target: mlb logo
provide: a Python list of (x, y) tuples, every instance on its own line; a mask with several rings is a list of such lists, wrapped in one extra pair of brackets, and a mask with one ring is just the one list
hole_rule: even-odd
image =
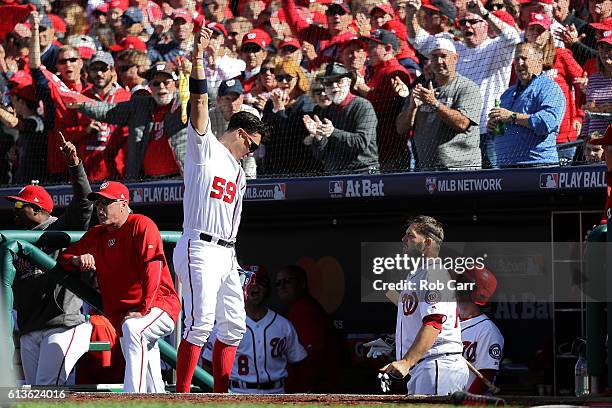
[(558, 188), (559, 177), (559, 173), (544, 173), (540, 175), (540, 188), (543, 189), (551, 189)]
[(344, 188), (344, 183), (341, 179), (336, 181), (330, 181), (329, 184), (329, 194), (333, 197), (335, 197), (343, 194)]
[(438, 188), (437, 183), (437, 178), (435, 177), (427, 177), (425, 182), (427, 191), (431, 194), (433, 194), (437, 189)]
[(132, 195), (131, 201), (136, 203), (140, 203), (143, 202), (143, 188), (136, 188), (131, 191)]

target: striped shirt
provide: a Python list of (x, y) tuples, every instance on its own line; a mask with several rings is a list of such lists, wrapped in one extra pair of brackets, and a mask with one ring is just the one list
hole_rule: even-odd
[(585, 109), (586, 116), (585, 117), (582, 130), (582, 137), (585, 138), (589, 136), (592, 132), (597, 131), (603, 134), (612, 120), (612, 116), (594, 116), (588, 114), (588, 107), (593, 101), (596, 105), (607, 104), (612, 104), (612, 77), (607, 77), (599, 73), (594, 73), (588, 77), (588, 85), (586, 91), (586, 101), (587, 109)]

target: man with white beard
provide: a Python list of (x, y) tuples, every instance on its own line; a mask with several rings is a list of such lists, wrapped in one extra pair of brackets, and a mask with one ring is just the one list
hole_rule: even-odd
[(329, 106), (312, 115), (304, 115), (303, 120), (309, 135), (304, 139), (304, 143), (311, 146), (311, 150), (315, 158), (323, 162), (325, 171), (329, 173), (337, 173), (343, 171), (350, 171), (354, 173), (379, 173), (378, 149), (376, 139), (377, 118), (373, 106), (367, 99), (349, 93), (354, 80), (353, 73), (342, 64), (333, 62), (327, 65), (323, 81), (326, 93), (333, 103)]
[(127, 126), (129, 130), (128, 141), (128, 154), (126, 179), (138, 179), (143, 177), (164, 178), (181, 175), (185, 156), (187, 118), (182, 119), (180, 103), (178, 96), (178, 78), (175, 66), (167, 62), (161, 62), (152, 66), (147, 75), (151, 95), (132, 97), (129, 101), (118, 103), (90, 102), (72, 105), (85, 114), (101, 122), (123, 126)]

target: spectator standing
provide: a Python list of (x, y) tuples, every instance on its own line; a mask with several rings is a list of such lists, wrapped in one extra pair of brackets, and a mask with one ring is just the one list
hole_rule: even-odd
[[(433, 0), (433, 1), (423, 3), (421, 9), (423, 24), (423, 29), (431, 35), (436, 35), (442, 33), (450, 33), (455, 24), (457, 12), (455, 4), (448, 0)], [(409, 9), (411, 6), (407, 4), (406, 12), (408, 19), (410, 16)]]
[(532, 13), (546, 14), (551, 21), (551, 31), (553, 34), (553, 39), (556, 47), (560, 48), (564, 48), (564, 43), (559, 34), (564, 31), (564, 27), (561, 23), (554, 19), (553, 8), (554, 0), (519, 0), (519, 26), (525, 30), (529, 22)]
[(59, 49), (57, 62), (59, 70), (59, 75), (63, 85), (57, 81), (50, 81), (42, 70), (41, 51), (38, 34), (40, 17), (36, 12), (32, 12), (30, 19), (32, 33), (30, 47), (29, 64), (37, 96), (43, 102), (45, 119), (49, 126), (47, 149), (48, 181), (64, 181), (66, 177), (66, 163), (58, 149), (61, 144), (60, 131), (68, 141), (77, 140), (84, 131), (81, 115), (76, 112), (70, 111), (60, 95), (60, 87), (65, 86), (79, 94), (88, 87), (81, 80), (81, 73), (83, 62), (77, 49), (72, 46), (63, 46)]
[[(56, 66), (59, 56), (59, 46), (54, 43), (55, 37), (55, 31), (52, 23), (48, 15), (45, 14), (39, 17), (37, 27), (37, 33), (39, 38), (40, 56), (42, 63), (50, 72), (55, 73), (56, 71)], [(32, 35), (35, 35), (33, 28), (32, 30)]]
[[(355, 78), (364, 78), (366, 74), (366, 62), (368, 54), (367, 53), (368, 45), (361, 39), (355, 36), (353, 39), (344, 43), (340, 56), (340, 61), (348, 70), (352, 72)], [(355, 81), (354, 87), (358, 85), (358, 81)]]
[(303, 120), (309, 135), (304, 140), (305, 144), (310, 145), (312, 154), (322, 162), (326, 172), (331, 173), (343, 172), (374, 173), (379, 172), (378, 152), (376, 138), (377, 117), (371, 103), (365, 99), (350, 93), (352, 77), (352, 73), (339, 63), (332, 63), (327, 65), (323, 79), (326, 93), (332, 101), (332, 105), (320, 111), (321, 117), (304, 115)]
[(172, 24), (170, 29), (173, 39), (167, 43), (161, 43), (159, 36), (154, 35), (149, 41), (148, 45), (151, 50), (151, 58), (153, 63), (160, 61), (166, 61), (176, 63), (176, 58), (187, 56), (193, 45), (193, 27), (194, 27), (192, 15), (187, 9), (178, 9), (173, 11), (172, 20)]
[(246, 67), (240, 78), (243, 86), (246, 92), (250, 94), (261, 68), (262, 63), (266, 59), (267, 55), (266, 47), (271, 44), (271, 37), (263, 30), (256, 29), (244, 35), (240, 51), (240, 58), (245, 62)]
[[(247, 331), (251, 334), (243, 337), (238, 347), (229, 382), (231, 392), (239, 394), (286, 394), (285, 383), (290, 369), (304, 360), (307, 356), (305, 349), (300, 343), (295, 329), (291, 322), (266, 306), (270, 295), (270, 280), (265, 269), (258, 265), (245, 265), (245, 269), (253, 271), (255, 275), (255, 282), (248, 287), (245, 298), (246, 322)], [(203, 356), (208, 365), (212, 365), (212, 356), (217, 330), (213, 329), (204, 349)]]
[(100, 224), (86, 232), (80, 240), (66, 249), (59, 257), (60, 263), (67, 270), (95, 271), (106, 313), (115, 329), (121, 333), (120, 342), (126, 363), (123, 392), (165, 392), (161, 371), (160, 353), (157, 341), (173, 331), (181, 306), (174, 287), (164, 252), (160, 234), (154, 222), (146, 216), (132, 213), (129, 207), (129, 190), (123, 184), (111, 181), (103, 183), (98, 192), (88, 194), (89, 200), (94, 201)]
[(572, 12), (570, 12), (570, 0), (554, 0), (552, 13), (555, 20), (560, 23), (564, 27), (568, 27), (573, 25), (578, 31), (582, 30), (583, 26), (587, 23), (585, 21), (579, 18)]
[(144, 92), (146, 94), (150, 94), (147, 84), (146, 75), (150, 68), (150, 61), (147, 55), (145, 46), (145, 50), (133, 49), (128, 49), (119, 53), (116, 58), (116, 66), (118, 78), (118, 82), (133, 95)]
[(307, 93), (310, 86), (305, 74), (295, 60), (284, 60), (278, 64), (275, 71), (278, 88), (272, 91), (263, 111), (262, 120), (272, 128), (272, 136), (266, 146), (266, 154), (264, 160), (266, 174), (274, 175), (287, 174), (309, 174), (321, 172), (321, 166), (312, 156), (308, 148), (302, 143), (307, 134), (302, 118), (306, 114), (312, 114), (315, 104)]
[[(84, 118), (87, 124), (86, 131), (78, 141), (79, 153), (82, 158), (90, 180), (97, 181), (122, 178), (124, 169), (127, 145), (127, 128)], [(85, 91), (84, 95), (94, 100), (110, 103), (117, 103), (127, 101), (131, 98), (131, 93), (121, 87), (115, 82), (116, 74), (114, 67), (114, 61), (111, 55), (102, 51), (98, 51), (91, 60), (87, 70), (92, 87)]]
[(244, 17), (240, 16), (228, 20), (225, 24), (228, 34), (226, 38), (225, 46), (229, 49), (230, 56), (235, 57), (237, 56), (242, 45), (242, 41), (244, 36), (253, 29), (252, 23)]
[[(13, 288), (15, 293), (15, 306), (20, 334), (21, 357), (26, 383), (32, 385), (66, 385), (74, 382), (69, 377), (76, 362), (88, 350), (92, 328), (81, 312), (82, 300), (58, 283), (52, 276), (53, 272), (46, 273), (38, 269), (25, 260), (14, 257), (16, 272)], [(21, 229), (40, 231), (88, 230), (93, 207), (86, 197), (91, 191), (83, 165), (73, 144), (64, 141), (61, 149), (64, 159), (68, 164), (72, 186), (73, 198), (63, 214), (59, 217), (52, 216), (53, 206), (53, 199), (41, 185), (26, 185), (17, 195), (4, 198), (14, 203), (15, 221), (17, 227)], [(60, 248), (43, 243), (44, 239), (39, 241), (42, 250), (53, 258), (57, 258)]]
[(493, 140), (499, 166), (526, 165), (558, 165), (558, 156), (556, 148), (556, 138), (565, 110), (565, 98), (559, 86), (550, 78), (546, 74), (542, 75), (543, 67), (543, 52), (537, 45), (529, 43), (522, 43), (517, 46), (514, 61), (514, 68), (518, 79), (517, 83), (508, 88), (501, 96), (501, 107), (493, 108), (489, 116), (488, 128), (492, 133), (500, 122), (504, 124), (504, 134), (495, 136)]
[[(9, 82), (10, 92), (10, 100), (14, 113), (4, 108), (0, 108), (0, 122), (4, 127), (15, 131), (16, 137), (15, 143), (16, 161), (12, 163), (16, 168), (12, 168), (12, 180), (4, 179), (5, 183), (15, 183), (24, 184), (34, 180), (44, 180), (47, 172), (47, 134), (49, 125), (37, 112), (39, 101), (35, 93), (35, 89), (30, 75), (23, 71), (17, 71), (11, 78)], [(8, 133), (4, 138), (9, 139)]]
[(297, 333), (299, 342), (305, 347), (308, 356), (301, 371), (300, 382), (289, 387), (297, 392), (320, 393), (327, 393), (336, 391), (338, 386), (339, 372), (341, 364), (340, 355), (340, 339), (323, 307), (309, 292), (307, 275), (305, 270), (297, 265), (287, 265), (277, 272), (275, 283), (277, 294), (282, 303), (288, 308), (287, 318), (293, 325)]
[(283, 9), (286, 15), (288, 24), (297, 37), (302, 42), (304, 55), (309, 59), (309, 70), (317, 70), (323, 63), (337, 61), (344, 42), (348, 41), (354, 37), (355, 33), (350, 30), (350, 26), (352, 21), (351, 9), (348, 5), (340, 0), (335, 0), (329, 4), (325, 13), (327, 20), (327, 28), (312, 24), (301, 18), (297, 10), (294, 0), (283, 0)]
[[(558, 144), (576, 140), (577, 136), (580, 132), (582, 124), (583, 112), (576, 104), (575, 92), (581, 93), (580, 85), (584, 86), (586, 82), (586, 74), (581, 67), (574, 59), (570, 50), (555, 47), (551, 30), (551, 22), (547, 15), (533, 12), (526, 27), (525, 36), (526, 42), (533, 43), (541, 47), (544, 54), (544, 73), (554, 80), (561, 89), (565, 97), (565, 113), (557, 137)], [(576, 148), (563, 150), (565, 159), (572, 161)]]
[(370, 37), (363, 38), (369, 45), (369, 63), (373, 73), (367, 84), (363, 82), (355, 84), (355, 90), (362, 96), (369, 100), (377, 113), (377, 143), (381, 170), (386, 171), (406, 170), (409, 166), (408, 140), (406, 132), (401, 135), (396, 132), (395, 119), (402, 109), (405, 100), (394, 90), (394, 82), (397, 78), (406, 84), (411, 84), (411, 77), (407, 70), (398, 62), (396, 55), (400, 47), (400, 42), (396, 35), (386, 30), (377, 29), (372, 32)]
[(421, 170), (442, 169), (477, 169), (481, 167), (481, 155), (479, 149), (479, 134), (478, 123), (481, 110), (482, 99), (477, 85), (456, 71), (459, 58), (453, 42), (445, 38), (436, 38), (429, 57), (433, 79), (425, 86), (418, 84), (413, 88), (409, 103), (404, 114), (408, 119), (408, 131), (413, 130), (413, 141), (417, 158), (416, 167)]
[[(488, 112), (506, 88), (510, 78), (512, 57), (515, 45), (520, 41), (519, 34), (515, 29), (502, 21), (484, 8), (480, 2), (471, 2), (468, 9), (461, 15), (459, 23), (464, 41), (452, 41), (459, 59), (456, 67), (457, 73), (476, 83), (480, 88), (482, 108), (479, 119), (475, 122), (480, 124), (480, 145), (484, 167), (494, 166), (494, 159), (491, 139), (487, 132), (486, 125)], [(408, 4), (408, 17), (407, 23), (409, 40), (421, 54), (427, 55), (436, 37), (428, 35), (418, 24), (416, 17), (416, 12), (420, 7), (420, 0), (410, 0)], [(498, 35), (494, 40), (488, 37), (488, 26)], [(453, 40), (448, 33), (439, 36)]]
[[(590, 75), (585, 94), (586, 103), (585, 108), (587, 112), (582, 130), (582, 138), (586, 140), (590, 140), (594, 133), (604, 134), (610, 123), (610, 117), (604, 114), (611, 115), (612, 113), (612, 35), (608, 35), (597, 42), (597, 60), (598, 72)], [(601, 112), (605, 115), (596, 115)]]
[(180, 108), (178, 102), (177, 84), (178, 78), (174, 65), (170, 63), (163, 62), (155, 65), (150, 69), (148, 74), (151, 96), (145, 96), (133, 97), (128, 101), (117, 103), (95, 102), (89, 102), (72, 106), (95, 120), (119, 126), (127, 126), (129, 130), (128, 139), (128, 156), (126, 174), (126, 178), (134, 180), (143, 177), (167, 177), (179, 175), (182, 171), (185, 153), (186, 133), (186, 124), (182, 121)]

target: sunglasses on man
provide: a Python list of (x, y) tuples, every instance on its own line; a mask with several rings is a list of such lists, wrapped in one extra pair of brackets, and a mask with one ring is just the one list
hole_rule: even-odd
[(14, 204), (14, 208), (17, 209), (23, 209), (23, 208), (28, 206), (30, 207), (35, 211), (37, 211), (41, 209), (41, 207), (37, 206), (37, 205), (21, 201), (15, 201)]

